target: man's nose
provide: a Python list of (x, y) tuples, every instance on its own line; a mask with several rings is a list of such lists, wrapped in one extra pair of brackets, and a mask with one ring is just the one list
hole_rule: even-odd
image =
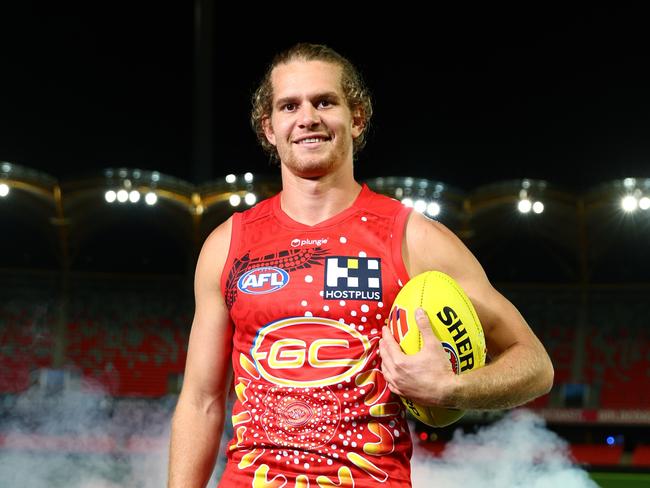
[(318, 124), (320, 121), (320, 117), (317, 110), (312, 104), (306, 103), (301, 108), (299, 120), (299, 124), (303, 127), (311, 127)]

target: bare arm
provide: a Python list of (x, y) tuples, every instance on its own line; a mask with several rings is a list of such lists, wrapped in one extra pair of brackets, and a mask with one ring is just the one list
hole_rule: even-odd
[(215, 461), (224, 424), (225, 402), (227, 394), (232, 334), (228, 311), (220, 291), (220, 277), (228, 251), (232, 221), (229, 220), (220, 226), (206, 239), (197, 262), (194, 285), (195, 291), (195, 313), (190, 334), (184, 381), (172, 422), (168, 488), (204, 487), (209, 480)]
[(425, 347), (416, 355), (406, 356), (385, 328), (381, 346), (382, 368), (392, 391), (421, 403), (466, 409), (486, 409), (507, 408), (522, 404), (549, 391), (553, 381), (553, 366), (543, 346), (513, 304), (493, 288), (478, 261), (457, 237), (443, 225), (413, 212), (407, 225), (403, 252), (409, 275), (414, 276), (428, 270), (439, 270), (453, 277), (465, 291), (474, 305), (484, 329), (490, 362), (482, 368), (459, 375), (454, 374), (438, 340), (432, 332), (426, 315), (416, 319), (425, 339)]

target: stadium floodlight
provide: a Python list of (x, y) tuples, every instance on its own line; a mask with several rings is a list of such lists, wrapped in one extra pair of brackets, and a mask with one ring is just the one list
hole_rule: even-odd
[(521, 199), (518, 203), (517, 207), (519, 212), (522, 213), (529, 213), (532, 207), (532, 203), (527, 199)]
[(245, 203), (250, 206), (253, 206), (256, 202), (256, 195), (253, 193), (247, 193), (244, 198)]
[(638, 207), (639, 203), (636, 197), (632, 195), (628, 195), (624, 197), (623, 197), (621, 201), (621, 206), (624, 211), (629, 213), (635, 211)]
[(156, 204), (158, 199), (157, 194), (154, 192), (149, 191), (145, 196), (145, 203), (150, 206), (152, 206)]
[(430, 216), (435, 217), (439, 215), (441, 210), (441, 207), (439, 203), (434, 201), (435, 202), (430, 202), (427, 207), (427, 214)]
[(414, 210), (420, 213), (424, 213), (426, 210), (427, 206), (427, 202), (421, 199), (418, 200), (414, 202)]
[(125, 203), (128, 199), (128, 192), (124, 189), (122, 189), (117, 192), (117, 201), (121, 203)]
[(244, 174), (244, 178), (245, 182), (249, 183), (253, 181), (253, 174), (249, 172), (248, 172)]
[(238, 206), (241, 202), (241, 198), (240, 196), (236, 194), (232, 194), (229, 198), (229, 203), (234, 207)]
[(414, 205), (414, 203), (412, 199), (408, 197), (401, 199), (401, 203), (407, 207), (411, 207), (411, 209)]
[(544, 210), (544, 205), (541, 201), (537, 201), (533, 203), (532, 208), (533, 212), (537, 214), (541, 214)]
[(131, 190), (133, 191), (129, 192), (129, 201), (132, 203), (136, 203), (140, 200), (141, 196), (139, 191), (135, 190)]
[(236, 175), (232, 174), (228, 174), (225, 178), (226, 182), (231, 184), (236, 182)]
[(628, 190), (631, 190), (635, 188), (636, 184), (636, 179), (634, 178), (628, 178), (630, 177), (623, 179), (623, 183), (624, 187)]
[(9, 193), (10, 190), (8, 185), (4, 183), (0, 184), (0, 197), (6, 197)]
[(115, 202), (117, 195), (115, 191), (113, 190), (109, 190), (105, 192), (104, 196), (105, 200), (107, 203), (111, 203)]
[(648, 210), (650, 207), (650, 198), (646, 197), (642, 197), (639, 201), (639, 208), (643, 210)]

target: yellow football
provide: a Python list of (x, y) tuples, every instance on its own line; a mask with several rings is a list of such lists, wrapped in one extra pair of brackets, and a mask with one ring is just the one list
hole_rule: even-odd
[[(458, 374), (480, 368), (485, 364), (486, 348), (483, 330), (476, 312), (470, 300), (455, 280), (444, 273), (437, 271), (428, 271), (414, 277), (407, 282), (397, 295), (391, 309), (388, 321), (389, 327), (394, 337), (406, 354), (414, 354), (420, 351), (423, 345), (422, 337), (415, 319), (415, 310), (420, 307), (425, 310), (431, 322), (433, 331), (447, 353), (453, 370)], [(415, 418), (430, 426), (441, 427), (455, 422), (463, 416), (464, 410), (419, 405), (407, 398), (402, 398), (402, 402)]]

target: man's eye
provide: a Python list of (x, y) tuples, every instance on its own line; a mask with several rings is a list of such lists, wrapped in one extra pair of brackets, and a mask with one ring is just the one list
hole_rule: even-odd
[(333, 104), (328, 100), (322, 100), (319, 102), (319, 106), (325, 108), (330, 106)]
[(283, 111), (288, 111), (290, 112), (295, 110), (296, 109), (296, 105), (292, 103), (287, 103), (289, 104), (286, 104), (282, 107)]

